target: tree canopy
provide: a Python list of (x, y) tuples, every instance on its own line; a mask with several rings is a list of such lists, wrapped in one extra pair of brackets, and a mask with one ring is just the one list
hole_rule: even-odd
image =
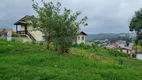
[(142, 40), (142, 7), (141, 9), (135, 12), (135, 15), (132, 19), (130, 23), (130, 27), (129, 25), (130, 31), (135, 31), (137, 35), (137, 39), (136, 42), (137, 44), (139, 40)]
[(33, 0), (33, 9), (36, 11), (37, 15), (38, 16), (34, 16), (34, 14), (30, 19), (34, 27), (43, 32), (45, 36), (45, 40), (47, 44), (47, 49), (50, 49), (50, 45), (52, 42), (56, 48), (57, 51), (58, 49), (60, 53), (68, 53), (69, 49), (70, 48), (72, 44), (77, 38), (78, 33), (80, 28), (78, 27), (81, 25), (87, 26), (86, 25), (88, 24), (84, 22), (87, 20), (87, 17), (85, 17), (79, 20), (78, 16), (82, 13), (80, 12), (73, 13), (72, 10), (64, 8), (64, 10), (61, 9), (60, 6), (61, 8), (61, 4), (62, 3), (58, 2), (55, 4), (52, 3), (54, 2), (46, 2), (43, 0), (41, 0), (43, 4), (43, 6), (39, 6), (38, 3), (37, 3)]

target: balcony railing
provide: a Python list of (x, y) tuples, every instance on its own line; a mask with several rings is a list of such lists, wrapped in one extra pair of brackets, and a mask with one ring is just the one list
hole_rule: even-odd
[(26, 31), (17, 31), (18, 34), (23, 35), (27, 35), (34, 41), (36, 41), (36, 39), (32, 36), (30, 32)]
[(17, 31), (17, 33), (21, 35), (25, 35), (26, 33), (26, 31)]

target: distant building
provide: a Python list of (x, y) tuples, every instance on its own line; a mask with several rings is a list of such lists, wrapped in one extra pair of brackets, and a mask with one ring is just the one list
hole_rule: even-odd
[(12, 32), (12, 29), (0, 29), (0, 37), (6, 37), (8, 32)]
[(124, 40), (119, 40), (115, 43), (122, 44), (126, 45), (127, 42)]
[(118, 48), (120, 46), (116, 43), (112, 45), (114, 49), (115, 48)]
[(114, 48), (114, 46), (112, 45), (108, 45), (104, 47), (108, 48)]
[(81, 31), (81, 33), (80, 31), (77, 37), (77, 44), (85, 43), (83, 44), (85, 44), (87, 34), (85, 32)]

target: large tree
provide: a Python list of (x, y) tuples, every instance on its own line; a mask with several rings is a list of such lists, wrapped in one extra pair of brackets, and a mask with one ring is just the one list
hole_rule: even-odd
[(130, 27), (129, 25), (130, 31), (135, 31), (137, 35), (137, 39), (136, 42), (137, 44), (139, 40), (142, 40), (142, 9), (141, 9), (137, 11), (136, 10), (135, 15), (132, 19), (130, 23)]
[(72, 11), (65, 8), (64, 11), (65, 12), (61, 15), (58, 15), (57, 21), (58, 25), (59, 26), (55, 26), (57, 27), (55, 30), (57, 37), (56, 35), (57, 44), (59, 45), (60, 53), (68, 53), (70, 46), (71, 48), (72, 43), (76, 41), (77, 40), (77, 36), (79, 32), (79, 28), (80, 30), (79, 26), (82, 24), (86, 26), (87, 24), (85, 22), (87, 18), (88, 17), (84, 17), (81, 21), (76, 21), (81, 13), (80, 12), (72, 13), (70, 12)]
[(41, 0), (43, 4), (43, 6), (39, 6), (38, 3), (34, 2), (34, 0), (33, 0), (34, 4), (33, 2), (33, 7), (36, 12), (37, 12), (37, 16), (33, 16), (30, 18), (32, 23), (33, 23), (33, 26), (37, 29), (42, 31), (45, 35), (45, 40), (47, 44), (47, 48), (49, 49), (50, 42), (51, 43), (55, 44), (56, 50), (59, 50), (60, 53), (68, 53), (69, 49), (74, 41), (77, 39), (78, 32), (80, 28), (78, 27), (81, 25), (85, 25), (85, 26), (88, 24), (84, 22), (87, 20), (87, 17), (83, 17), (85, 18), (79, 20), (78, 18), (81, 13), (80, 12), (72, 13), (73, 12), (69, 9), (64, 8), (64, 10), (61, 10), (61, 3), (59, 2), (58, 1), (56, 5), (55, 5), (51, 2), (45, 2), (42, 0)]
[(47, 44), (47, 49), (49, 49), (49, 46), (53, 39), (52, 35), (53, 36), (55, 32), (55, 28), (53, 27), (57, 26), (57, 21), (56, 17), (58, 13), (59, 14), (60, 9), (59, 9), (61, 5), (62, 4), (58, 3), (55, 5), (54, 6), (52, 2), (49, 2), (47, 3), (42, 0), (41, 0), (43, 4), (43, 6), (41, 7), (33, 0), (33, 9), (36, 11), (37, 15), (35, 16), (33, 15), (30, 19), (32, 22), (34, 27), (39, 30), (43, 32), (45, 36), (45, 40)]

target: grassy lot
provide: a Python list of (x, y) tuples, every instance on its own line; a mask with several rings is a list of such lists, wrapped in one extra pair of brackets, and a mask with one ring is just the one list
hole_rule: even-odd
[(67, 56), (57, 55), (57, 53), (53, 51), (49, 51), (44, 49), (44, 47), (39, 44), (26, 43), (18, 42), (8, 42), (1, 40), (0, 43), (0, 80), (141, 80), (142, 78), (142, 61), (139, 61), (131, 58), (122, 53), (112, 50), (97, 47), (87, 48), (79, 48), (75, 47), (71, 49), (71, 55)]

